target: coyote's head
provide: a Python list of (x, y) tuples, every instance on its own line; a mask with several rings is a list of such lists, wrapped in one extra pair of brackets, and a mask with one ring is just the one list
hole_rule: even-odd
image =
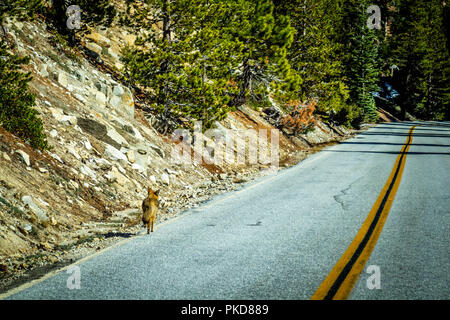
[(148, 189), (148, 196), (150, 197), (154, 197), (158, 198), (159, 194), (159, 190), (155, 191), (153, 191), (151, 187), (146, 188)]

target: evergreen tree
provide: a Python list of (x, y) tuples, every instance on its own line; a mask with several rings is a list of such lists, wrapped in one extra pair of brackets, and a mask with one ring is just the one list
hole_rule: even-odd
[(372, 29), (367, 26), (367, 21), (369, 17), (366, 10), (370, 5), (369, 1), (345, 0), (343, 10), (342, 36), (341, 41), (344, 45), (343, 50), (343, 60), (345, 73), (346, 83), (350, 90), (350, 95), (351, 103), (355, 104), (363, 113), (364, 121), (373, 122), (377, 121), (379, 116), (375, 102), (374, 94), (379, 90), (378, 84), (381, 70), (381, 65), (379, 49), (380, 45), (376, 29)]
[[(292, 43), (295, 32), (295, 29), (291, 26), (289, 17), (285, 13), (274, 12), (274, 3), (269, 0), (228, 0), (229, 10), (228, 19), (217, 26), (225, 34), (229, 36), (230, 41), (242, 44), (242, 51), (234, 53), (240, 58), (238, 69), (234, 70), (240, 91), (232, 100), (232, 105), (237, 107), (245, 103), (249, 95), (263, 92), (255, 90), (263, 86), (273, 92), (290, 92), (299, 85), (299, 77), (293, 71), (286, 54)], [(268, 96), (267, 90), (264, 95)]]
[(441, 119), (448, 115), (450, 95), (449, 81), (450, 71), (450, 65), (449, 53), (446, 47), (446, 39), (444, 21), (444, 3), (434, 0), (421, 1), (415, 0), (402, 0), (397, 5), (392, 28), (393, 37), (390, 41), (390, 51), (392, 55), (390, 62), (393, 72), (391, 79), (394, 87), (399, 93), (398, 101), (402, 111), (403, 120), (407, 111), (423, 119)]
[(188, 121), (201, 120), (205, 129), (211, 126), (217, 120), (223, 119), (229, 109), (227, 105), (235, 90), (231, 81), (231, 65), (233, 65), (233, 54), (241, 44), (230, 42), (216, 26), (218, 19), (225, 19), (225, 8), (222, 3), (202, 0), (189, 1), (147, 0), (144, 6), (134, 2), (129, 3), (129, 18), (125, 22), (130, 26), (143, 31), (136, 41), (136, 48), (127, 48), (124, 52), (125, 69), (128, 77), (149, 90), (154, 108), (162, 114), (164, 118), (177, 117), (185, 117)]
[(276, 11), (288, 15), (296, 32), (293, 43), (288, 52), (288, 58), (292, 67), (302, 80), (297, 93), (298, 99), (303, 102), (316, 101), (316, 110), (322, 117), (337, 120), (337, 115), (346, 112), (350, 122), (346, 119), (342, 122), (349, 124), (353, 119), (349, 112), (350, 106), (347, 105), (348, 89), (341, 77), (343, 68), (340, 55), (342, 49), (340, 43), (338, 42), (342, 20), (342, 1), (330, 0), (277, 0), (275, 4)]
[[(12, 53), (12, 47), (2, 36), (0, 39), (0, 125), (5, 129), (30, 143), (32, 147), (42, 149), (47, 149), (47, 143), (43, 128), (42, 121), (37, 117), (38, 112), (32, 108), (35, 102), (35, 97), (29, 90), (28, 84), (31, 80), (31, 74), (19, 71), (23, 65), (29, 63), (29, 57), (20, 57)], [(41, 5), (41, 1), (22, 1), (6, 0), (0, 7), (0, 22), (3, 26), (4, 20), (7, 16), (23, 19), (32, 17), (36, 11)]]

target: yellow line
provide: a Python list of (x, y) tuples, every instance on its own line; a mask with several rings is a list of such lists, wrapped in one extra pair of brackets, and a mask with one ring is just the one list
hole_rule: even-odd
[(407, 153), (412, 142), (412, 136), (415, 126), (413, 126), (409, 131), (407, 140), (396, 160), (392, 171), (387, 181), (370, 212), (354, 239), (346, 251), (310, 299), (315, 300), (331, 299), (338, 300), (346, 299), (350, 293), (365, 265), (377, 241), (388, 215), (392, 204), (399, 186), (406, 161)]
[[(50, 272), (39, 278), (23, 284), (0, 294), (0, 300), (3, 300), (11, 296), (29, 288), (68, 269), (72, 266), (81, 264), (95, 257), (121, 245), (122, 245), (139, 237), (145, 236), (145, 234), (122, 240), (97, 252), (78, 260), (71, 264)], [(241, 193), (245, 192), (270, 181), (285, 174), (288, 171), (284, 170), (276, 172), (265, 177), (260, 177), (261, 181), (254, 182), (240, 190), (236, 190), (229, 195), (215, 200), (212, 200), (208, 203), (202, 205), (197, 208), (192, 208), (187, 211), (187, 213), (179, 215), (171, 219), (158, 224), (158, 228), (176, 221), (194, 213), (196, 209), (203, 210), (213, 205), (220, 203)], [(328, 153), (324, 153), (320, 154), (317, 154), (313, 157), (303, 160), (299, 165), (301, 164), (301, 168), (320, 158), (321, 158)]]

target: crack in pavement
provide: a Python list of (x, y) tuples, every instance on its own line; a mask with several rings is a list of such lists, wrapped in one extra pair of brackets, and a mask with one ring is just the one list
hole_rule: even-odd
[(363, 177), (358, 177), (358, 178), (349, 184), (348, 187), (345, 188), (340, 191), (340, 194), (334, 195), (333, 197), (336, 202), (340, 204), (340, 205), (344, 211), (348, 210), (348, 206), (346, 205), (345, 204), (343, 199), (342, 198), (347, 195), (348, 195), (348, 192), (356, 182), (357, 182)]

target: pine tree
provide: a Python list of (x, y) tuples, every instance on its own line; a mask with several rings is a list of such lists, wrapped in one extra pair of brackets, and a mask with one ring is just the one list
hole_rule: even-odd
[[(0, 126), (31, 144), (33, 148), (45, 149), (48, 147), (41, 119), (37, 118), (38, 112), (32, 108), (35, 103), (35, 98), (29, 89), (28, 84), (31, 80), (31, 73), (25, 73), (19, 70), (23, 67), (21, 66), (29, 63), (29, 57), (20, 57), (12, 53), (12, 45), (2, 37), (0, 39)], [(27, 19), (33, 17), (37, 9), (42, 5), (41, 1), (20, 1), (6, 0), (0, 7), (0, 22), (3, 26), (4, 20), (7, 16), (21, 19)]]
[(231, 71), (233, 63), (233, 54), (241, 44), (232, 42), (225, 36), (221, 32), (217, 25), (219, 19), (226, 19), (225, 8), (222, 3), (202, 0), (188, 1), (148, 0), (144, 5), (137, 3), (129, 3), (129, 10), (130, 18), (125, 22), (130, 26), (143, 31), (136, 41), (136, 48), (127, 48), (124, 52), (125, 69), (128, 78), (137, 82), (149, 91), (155, 109), (162, 114), (164, 118), (183, 117), (192, 123), (195, 119), (203, 121), (203, 128), (211, 127), (214, 121), (223, 119), (229, 109), (227, 105), (235, 90), (231, 81)]
[[(269, 0), (254, 0), (250, 1), (244, 0), (228, 0), (229, 10), (228, 18), (223, 25), (218, 26), (229, 38), (233, 42), (242, 44), (242, 50), (236, 53), (240, 60), (237, 69), (233, 70), (236, 75), (236, 80), (240, 89), (239, 93), (234, 97), (231, 103), (234, 107), (238, 107), (246, 103), (248, 96), (258, 93), (257, 89), (261, 87), (268, 88), (273, 92), (283, 91), (288, 92), (299, 85), (299, 77), (293, 72), (287, 56), (287, 52), (293, 41), (295, 30), (290, 24), (289, 16), (274, 11), (274, 3)], [(270, 93), (266, 91), (266, 96)]]
[(370, 29), (367, 25), (368, 16), (366, 11), (370, 4), (369, 1), (365, 1), (345, 0), (343, 11), (343, 27), (341, 40), (344, 45), (343, 50), (343, 59), (346, 81), (346, 83), (350, 90), (350, 95), (351, 103), (355, 104), (363, 113), (364, 121), (373, 122), (377, 121), (379, 117), (375, 101), (374, 95), (379, 89), (378, 84), (380, 75), (381, 67), (379, 48), (380, 47), (376, 29)]
[(439, 120), (448, 115), (450, 96), (449, 78), (450, 74), (450, 65), (449, 52), (446, 46), (444, 4), (439, 1), (402, 0), (397, 4), (392, 28), (393, 36), (390, 40), (390, 50), (392, 54), (389, 65), (394, 66), (391, 81), (394, 87), (399, 93), (398, 101), (402, 111), (402, 119), (408, 111), (423, 119), (434, 119)]
[[(275, 4), (276, 11), (289, 16), (292, 25), (296, 30), (293, 43), (288, 52), (288, 58), (293, 68), (302, 80), (297, 93), (298, 99), (303, 103), (314, 100), (317, 104), (317, 113), (321, 114), (323, 118), (337, 120), (336, 115), (350, 108), (347, 104), (348, 94), (348, 89), (342, 79), (343, 68), (340, 55), (342, 49), (338, 38), (340, 31), (342, 16), (342, 1), (330, 0), (277, 0)], [(343, 122), (349, 124), (346, 118)], [(348, 118), (352, 116), (347, 112)]]

